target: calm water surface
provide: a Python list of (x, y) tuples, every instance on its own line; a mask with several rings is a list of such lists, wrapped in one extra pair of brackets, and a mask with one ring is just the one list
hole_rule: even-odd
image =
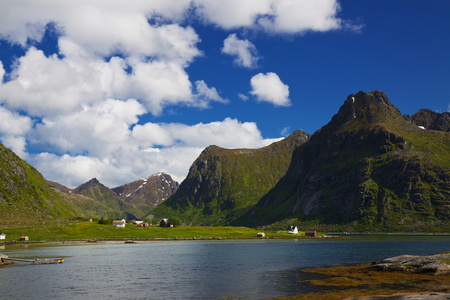
[(430, 237), (419, 240), (411, 238), (390, 238), (335, 240), (306, 240), (274, 241), (266, 240), (244, 241), (195, 241), (139, 242), (135, 244), (123, 244), (123, 242), (110, 242), (90, 244), (47, 246), (30, 245), (26, 248), (14, 246), (7, 246), (0, 251), (11, 257), (23, 258), (38, 257), (67, 257), (63, 265), (34, 265), (18, 264), (0, 268), (0, 299), (219, 299), (227, 297), (234, 297), (255, 299), (268, 298), (311, 292), (313, 287), (303, 286), (297, 282), (303, 275), (297, 271), (306, 268), (368, 262), (402, 254), (427, 255), (450, 251), (450, 236), (437, 238)]

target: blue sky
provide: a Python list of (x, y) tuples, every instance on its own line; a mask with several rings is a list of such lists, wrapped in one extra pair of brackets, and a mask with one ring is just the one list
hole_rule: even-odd
[(192, 0), (136, 1), (131, 4), (120, 1), (48, 1), (41, 4), (31, 1), (0, 1), (0, 141), (34, 166), (47, 178), (74, 187), (95, 177), (110, 188), (163, 171), (181, 182), (187, 174), (189, 167), (203, 149), (212, 144), (228, 148), (262, 147), (299, 129), (312, 134), (331, 119), (348, 95), (360, 91), (382, 90), (403, 114), (413, 114), (423, 107), (441, 113), (450, 110), (450, 96), (446, 90), (450, 79), (450, 2), (443, 0), (420, 1), (412, 0), (378, 1), (334, 0), (299, 1), (277, 0)]

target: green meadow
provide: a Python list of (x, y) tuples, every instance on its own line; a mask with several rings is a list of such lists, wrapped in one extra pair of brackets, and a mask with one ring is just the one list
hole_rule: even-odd
[(22, 236), (28, 236), (30, 242), (51, 241), (86, 240), (103, 240), (164, 239), (225, 239), (246, 239), (257, 238), (258, 232), (265, 232), (265, 238), (294, 238), (305, 237), (304, 232), (300, 232), (296, 235), (289, 234), (284, 231), (265, 231), (243, 227), (237, 227), (217, 226), (205, 227), (196, 226), (165, 228), (154, 225), (147, 227), (140, 227), (136, 225), (127, 224), (125, 228), (120, 228), (110, 225), (99, 224), (95, 222), (73, 222), (75, 223), (64, 224), (38, 225), (32, 226), (1, 229), (2, 233), (6, 234), (5, 242), (19, 241)]

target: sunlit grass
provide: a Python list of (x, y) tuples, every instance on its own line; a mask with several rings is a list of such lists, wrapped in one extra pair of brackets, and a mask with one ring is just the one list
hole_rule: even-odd
[[(6, 234), (6, 241), (19, 241), (21, 236), (28, 236), (30, 241), (51, 241), (101, 239), (116, 239), (120, 240), (133, 239), (178, 239), (211, 238), (218, 238), (229, 239), (238, 238), (242, 239), (251, 238), (256, 238), (259, 230), (243, 227), (233, 227), (221, 226), (201, 227), (197, 226), (185, 227), (163, 228), (158, 226), (142, 227), (127, 224), (125, 228), (119, 228), (109, 225), (101, 225), (94, 222), (75, 222), (71, 224), (59, 224), (43, 225), (28, 227), (6, 228), (1, 231)], [(304, 237), (304, 233), (300, 231), (298, 235), (290, 235), (284, 231), (264, 231), (266, 238), (293, 238)]]

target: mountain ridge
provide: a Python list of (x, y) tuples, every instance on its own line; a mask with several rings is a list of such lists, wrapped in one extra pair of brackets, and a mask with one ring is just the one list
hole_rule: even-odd
[(256, 149), (227, 149), (212, 145), (204, 149), (192, 165), (186, 178), (180, 185), (176, 193), (154, 210), (151, 214), (161, 217), (169, 215), (174, 215), (183, 219), (190, 224), (208, 224), (225, 225), (231, 223), (254, 205), (258, 199), (273, 186), (285, 172), (290, 161), (293, 149), (308, 140), (310, 135), (298, 129), (288, 137), (265, 147)]
[(415, 226), (421, 222), (427, 223), (428, 218), (430, 228), (441, 221), (448, 222), (450, 215), (450, 170), (449, 161), (450, 145), (448, 133), (435, 131), (426, 131), (405, 120), (400, 113), (389, 101), (385, 94), (377, 90), (370, 93), (360, 92), (355, 95), (350, 95), (330, 122), (315, 133), (309, 141), (294, 151), (292, 162), (286, 174), (270, 192), (266, 194), (244, 219), (252, 219), (251, 225), (263, 225), (283, 219), (312, 220), (327, 224), (352, 224), (350, 228), (359, 229), (382, 230), (386, 228), (416, 230)]

